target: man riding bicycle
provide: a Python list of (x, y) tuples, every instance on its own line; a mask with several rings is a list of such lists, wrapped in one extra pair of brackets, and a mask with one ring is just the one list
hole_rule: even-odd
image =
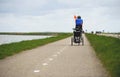
[(81, 42), (83, 46), (84, 44), (84, 43), (82, 35), (82, 31), (83, 19), (82, 21), (81, 16), (76, 16), (78, 17), (74, 16), (75, 22), (75, 28), (73, 28), (73, 37), (71, 39), (71, 45), (73, 45), (73, 43), (78, 43), (79, 46), (80, 44)]

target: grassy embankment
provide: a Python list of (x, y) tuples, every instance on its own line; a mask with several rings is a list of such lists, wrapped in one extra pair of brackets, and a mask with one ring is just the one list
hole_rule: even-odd
[(0, 59), (2, 59), (8, 56), (10, 56), (25, 50), (31, 49), (36, 47), (44, 45), (55, 41), (63, 39), (67, 37), (71, 36), (71, 33), (57, 33), (57, 35), (53, 37), (43, 39), (33, 40), (27, 41), (23, 41), (21, 42), (8, 44), (0, 45)]
[(104, 66), (105, 66), (107, 70), (110, 74), (112, 77), (120, 77), (120, 39), (115, 38), (111, 37), (100, 36), (91, 34), (86, 34), (87, 37), (91, 44), (95, 50), (97, 55), (102, 62)]

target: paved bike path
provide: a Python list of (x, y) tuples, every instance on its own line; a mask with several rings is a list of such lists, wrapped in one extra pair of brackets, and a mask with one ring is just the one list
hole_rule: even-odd
[(108, 76), (105, 70), (100, 62), (97, 58), (94, 51), (90, 45), (88, 41), (84, 35), (85, 46), (76, 46), (78, 45), (71, 46), (70, 43), (70, 38), (64, 39), (50, 44), (46, 45), (30, 50), (25, 51), (16, 55), (12, 56), (2, 60), (0, 60), (0, 77), (108, 77)]

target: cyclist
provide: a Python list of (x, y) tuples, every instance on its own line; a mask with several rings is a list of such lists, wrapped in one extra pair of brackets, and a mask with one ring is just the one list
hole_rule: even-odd
[(82, 21), (81, 16), (77, 16), (77, 18), (75, 20), (76, 27), (74, 28), (81, 30), (82, 30), (83, 23), (83, 19)]

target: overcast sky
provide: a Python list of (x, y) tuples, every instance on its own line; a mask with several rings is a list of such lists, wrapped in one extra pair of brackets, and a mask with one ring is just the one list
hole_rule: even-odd
[(73, 16), (76, 15), (80, 15), (84, 21), (84, 30), (91, 31), (100, 31), (104, 30), (107, 32), (120, 32), (120, 0), (0, 0), (0, 32), (47, 32), (72, 32), (72, 28), (75, 26), (75, 22)]

